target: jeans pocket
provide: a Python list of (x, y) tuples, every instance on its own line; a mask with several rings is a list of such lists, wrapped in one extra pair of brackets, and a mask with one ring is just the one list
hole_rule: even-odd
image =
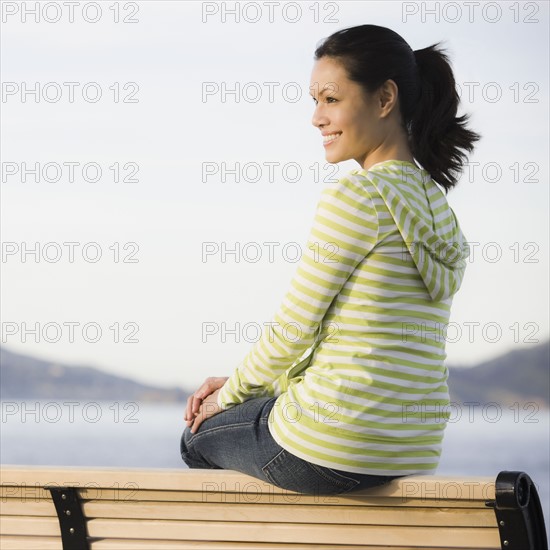
[(262, 468), (263, 473), (272, 484), (284, 489), (306, 494), (340, 494), (353, 490), (361, 483), (357, 480), (343, 475), (331, 469), (313, 464), (302, 459), (283, 449)]

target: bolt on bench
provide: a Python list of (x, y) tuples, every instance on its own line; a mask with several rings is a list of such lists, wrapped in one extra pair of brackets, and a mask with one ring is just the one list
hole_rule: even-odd
[(255, 549), (330, 550), (389, 549), (467, 549), (547, 550), (546, 532), (539, 497), (529, 476), (522, 472), (500, 472), (496, 478), (480, 477), (408, 476), (379, 487), (335, 496), (305, 495), (288, 491), (235, 471), (214, 469), (170, 470), (58, 468), (14, 466), (3, 466), (0, 470), (1, 505), (0, 524), (0, 549), (5, 550), (163, 550), (203, 549), (214, 550)]

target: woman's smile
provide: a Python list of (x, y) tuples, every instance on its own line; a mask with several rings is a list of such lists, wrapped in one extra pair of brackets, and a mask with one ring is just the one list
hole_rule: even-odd
[(341, 134), (342, 133), (334, 133), (332, 134), (328, 134), (323, 136), (323, 144), (325, 147), (329, 145), (335, 141)]

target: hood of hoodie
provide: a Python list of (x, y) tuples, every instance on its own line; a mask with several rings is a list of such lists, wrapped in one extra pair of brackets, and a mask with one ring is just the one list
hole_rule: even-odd
[(423, 280), (429, 294), (434, 301), (441, 301), (452, 297), (460, 288), (463, 278), (469, 253), (469, 248), (456, 216), (448, 204), (445, 196), (426, 170), (417, 167), (406, 161), (389, 160), (374, 165), (367, 171), (359, 171), (366, 175), (384, 201), (395, 222)]

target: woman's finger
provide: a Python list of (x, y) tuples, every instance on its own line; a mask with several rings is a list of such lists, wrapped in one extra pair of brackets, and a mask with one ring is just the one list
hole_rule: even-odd
[(185, 419), (188, 425), (193, 422), (199, 413), (200, 407), (205, 399), (223, 386), (228, 378), (229, 377), (209, 377), (204, 382), (188, 399), (186, 408)]
[(195, 415), (197, 414), (200, 408), (202, 402), (205, 396), (202, 388), (196, 392), (193, 397), (194, 397), (192, 404), (192, 414)]
[(213, 416), (221, 411), (217, 404), (217, 396), (220, 390), (218, 389), (206, 398), (202, 404), (200, 411), (195, 418), (192, 425), (190, 429), (192, 434), (196, 433), (196, 432), (204, 420)]
[(192, 407), (192, 414), (194, 415), (198, 414), (198, 412), (203, 401), (205, 399), (210, 395), (217, 390), (219, 386), (219, 381), (222, 379), (210, 377), (205, 380), (205, 381), (197, 391), (195, 392)]
[(193, 395), (190, 395), (187, 400), (187, 401), (184, 420), (188, 421), (191, 419), (192, 415), (191, 413), (192, 409), (192, 403)]
[(192, 421), (198, 412), (199, 409), (202, 402), (202, 399), (199, 397), (197, 397), (197, 392), (189, 396), (186, 410), (186, 416), (185, 418), (188, 423)]
[(191, 411), (191, 406), (190, 401), (191, 397), (190, 395), (187, 399), (187, 403), (185, 405), (185, 414), (183, 415), (183, 419), (186, 420), (189, 418), (189, 414)]

